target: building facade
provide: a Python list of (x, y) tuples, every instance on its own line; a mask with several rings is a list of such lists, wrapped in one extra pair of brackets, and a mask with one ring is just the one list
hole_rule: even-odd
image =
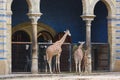
[[(91, 48), (91, 42), (101, 43), (108, 43), (109, 45), (109, 60), (110, 64), (109, 65), (110, 71), (120, 71), (120, 67), (119, 69), (120, 63), (120, 26), (120, 0), (76, 0), (78, 1), (71, 0), (67, 1), (67, 0), (62, 1), (50, 0), (51, 1), (42, 0), (0, 0), (0, 29), (0, 62), (1, 66), (0, 70), (0, 74), (11, 74), (12, 72), (12, 65), (13, 67), (12, 61), (15, 61), (12, 57), (12, 39), (18, 37), (16, 36), (12, 36), (18, 31), (24, 31), (30, 36), (30, 40), (28, 41), (32, 43), (32, 65), (31, 72), (34, 73), (38, 73), (38, 66), (37, 50), (38, 52), (37, 43), (37, 39), (39, 36), (39, 32), (44, 33), (43, 39), (44, 38), (47, 40), (52, 39), (52, 37), (54, 37), (56, 33), (64, 30), (68, 28), (70, 29), (72, 36), (71, 36), (73, 43), (75, 42), (82, 41), (86, 40), (86, 44)], [(92, 49), (89, 50), (91, 50), (89, 56), (88, 54), (89, 63), (90, 63), (89, 67), (89, 71), (93, 70), (92, 69), (91, 65), (92, 65), (91, 59), (92, 59), (91, 53)], [(44, 31), (46, 32), (41, 32)]]

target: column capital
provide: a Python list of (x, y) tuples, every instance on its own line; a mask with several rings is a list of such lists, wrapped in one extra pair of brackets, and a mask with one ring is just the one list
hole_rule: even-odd
[(94, 15), (82, 15), (82, 17), (81, 15), (82, 19), (86, 21), (86, 20), (93, 21), (96, 16)]
[(32, 22), (32, 24), (37, 24), (38, 19), (39, 19), (42, 14), (43, 13), (29, 13), (26, 15), (28, 15)]

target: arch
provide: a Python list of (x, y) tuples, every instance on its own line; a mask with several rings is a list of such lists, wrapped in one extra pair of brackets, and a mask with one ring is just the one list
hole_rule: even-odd
[(109, 18), (113, 16), (115, 16), (116, 10), (115, 12), (116, 8), (115, 3), (111, 0), (101, 0), (106, 6), (108, 10), (108, 16)]
[(30, 38), (27, 32), (26, 32), (22, 30), (18, 31), (17, 31), (13, 34), (12, 35), (12, 41), (15, 42), (30, 42)]
[[(110, 56), (109, 58), (110, 53), (109, 53), (110, 51), (109, 50), (108, 35), (108, 27), (109, 29), (108, 24), (108, 19), (107, 21), (108, 11), (107, 6), (101, 1), (100, 1), (95, 5), (94, 12), (94, 13), (96, 16), (93, 22), (92, 23), (92, 28), (91, 26), (92, 30), (91, 34), (92, 36), (92, 43), (93, 41), (92, 48), (92, 62), (93, 60), (92, 66), (93, 70), (109, 70), (109, 60)], [(102, 14), (101, 12), (102, 9)], [(106, 61), (106, 65), (105, 63)], [(105, 50), (107, 51), (104, 51)], [(102, 57), (103, 56), (105, 57)]]
[(29, 8), (29, 12), (31, 12), (32, 6), (31, 2), (29, 1), (31, 0), (26, 0), (27, 3)]
[(15, 72), (19, 72), (30, 71), (30, 67), (29, 70), (28, 70), (27, 66), (28, 62), (27, 62), (29, 57), (30, 60), (31, 56), (31, 51), (30, 47), (31, 47), (29, 43), (26, 42), (30, 42), (30, 37), (27, 32), (23, 31), (25, 30), (20, 30), (15, 32), (14, 33), (12, 36), (12, 42), (13, 40), (12, 47), (12, 71)]
[(38, 42), (46, 42), (47, 40), (47, 43), (50, 39), (51, 40), (53, 41), (53, 37), (49, 32), (44, 30), (45, 31), (42, 31), (38, 32)]
[(108, 15), (109, 19), (111, 17), (115, 17), (115, 12), (116, 14), (115, 8), (116, 10), (115, 2), (112, 0), (88, 0), (90, 1), (86, 0), (82, 0), (83, 8), (83, 15), (93, 15), (94, 8), (98, 1), (101, 1), (106, 5), (109, 12)]
[(87, 14), (87, 4), (88, 6), (87, 1), (89, 0), (85, 1), (87, 0), (82, 0), (83, 11), (83, 15)]
[[(28, 12), (28, 6), (26, 0), (18, 0), (20, 1), (16, 0), (13, 0), (11, 7), (13, 15), (12, 13), (12, 26), (14, 26), (24, 22), (29, 21), (29, 19), (27, 15), (26, 15)], [(21, 5), (22, 3), (22, 7)]]
[[(16, 31), (24, 30), (23, 31), (27, 32), (30, 37), (30, 41), (32, 41), (32, 32), (31, 34), (32, 30), (32, 27), (30, 22), (24, 22), (26, 23), (22, 23), (18, 25), (13, 27), (12, 32), (13, 35)], [(56, 32), (49, 26), (43, 23), (39, 22), (38, 23), (38, 29), (37, 27), (38, 32), (38, 36), (39, 38), (39, 34), (42, 30), (42, 33), (44, 31), (49, 32), (50, 36), (49, 34), (49, 39), (51, 35), (51, 39), (55, 36)]]
[[(107, 27), (108, 29), (107, 25), (108, 27), (107, 22), (108, 11), (106, 5), (101, 1), (100, 1), (96, 3), (98, 4), (95, 5), (94, 11), (94, 15), (96, 15), (96, 17), (95, 17), (93, 22), (92, 23), (92, 28), (91, 26), (92, 30), (92, 41), (95, 42), (102, 42), (107, 43), (108, 42), (107, 38), (108, 40), (108, 31)], [(102, 13), (101, 12), (100, 14), (101, 10), (103, 10)], [(103, 33), (104, 35), (105, 36), (102, 35)]]
[[(108, 18), (115, 17), (115, 16), (116, 10), (115, 12), (116, 9), (115, 2), (111, 0), (100, 0), (101, 1), (105, 4), (108, 10)], [(99, 0), (95, 2), (94, 3), (95, 5), (93, 5), (93, 10), (96, 4), (98, 4), (96, 3), (100, 1)]]
[[(15, 0), (7, 0), (7, 4), (6, 7), (7, 5), (7, 10), (10, 11), (11, 11), (12, 5), (14, 1)], [(28, 6), (28, 8), (31, 8), (31, 4), (29, 0), (24, 0), (27, 2)]]
[(116, 15), (115, 16), (116, 12), (116, 9), (115, 2), (114, 2), (111, 0), (101, 0), (106, 6), (108, 10), (108, 32), (109, 36), (108, 34), (108, 40), (110, 51), (110, 71), (114, 71), (115, 69), (115, 61), (113, 56), (114, 56), (113, 50), (114, 52), (115, 48), (111, 47), (116, 44), (114, 41), (114, 40), (112, 36), (114, 33), (114, 31), (112, 30), (115, 25), (116, 24), (112, 24), (114, 23), (113, 20), (114, 20)]

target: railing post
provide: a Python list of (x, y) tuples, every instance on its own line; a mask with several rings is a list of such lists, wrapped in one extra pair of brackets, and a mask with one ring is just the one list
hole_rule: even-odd
[(73, 44), (69, 44), (69, 70), (71, 73), (72, 69), (72, 51), (71, 53), (72, 49), (71, 47), (72, 45)]

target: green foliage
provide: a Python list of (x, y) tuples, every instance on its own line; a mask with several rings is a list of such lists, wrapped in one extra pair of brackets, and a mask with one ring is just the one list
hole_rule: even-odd
[(78, 48), (77, 44), (75, 44), (72, 49), (73, 54), (77, 49)]

